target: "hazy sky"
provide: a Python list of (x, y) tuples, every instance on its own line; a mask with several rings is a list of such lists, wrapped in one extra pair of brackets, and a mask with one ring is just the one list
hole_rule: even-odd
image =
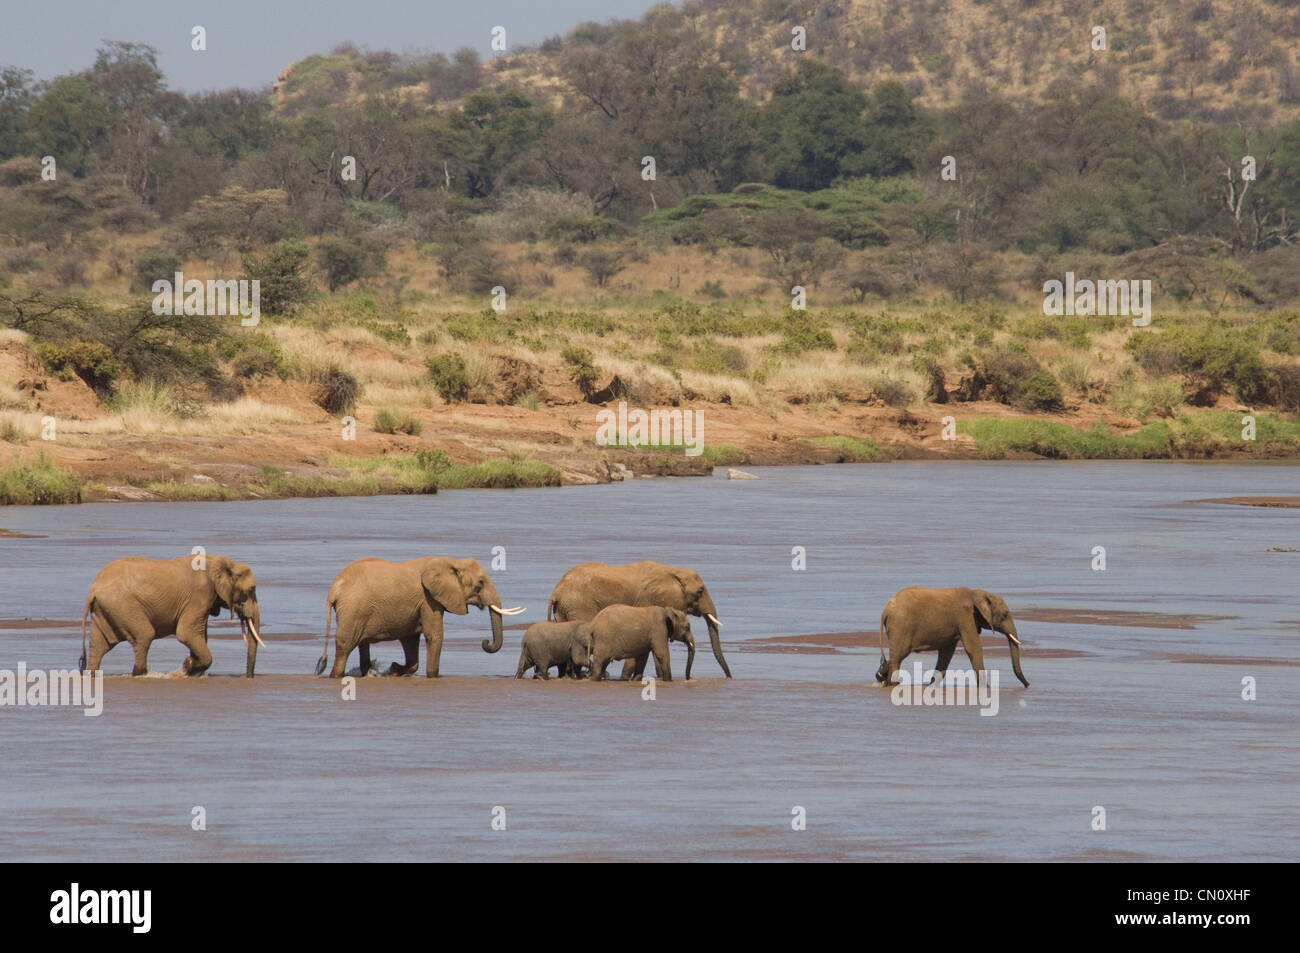
[[(653, 0), (422, 0), (89, 0), (0, 0), (0, 64), (31, 68), (40, 80), (90, 67), (102, 39), (149, 43), (159, 49), (159, 62), (171, 88), (189, 92), (235, 87), (257, 88), (272, 83), (285, 66), (313, 53), (324, 53), (345, 40), (363, 49), (388, 49), (398, 53), (424, 51), (450, 52), (469, 45), (489, 59), (492, 26), (503, 25), (510, 46), (536, 43), (554, 34), (562, 35), (581, 22), (638, 17), (654, 4)], [(207, 51), (191, 51), (191, 29), (198, 24), (207, 30)]]

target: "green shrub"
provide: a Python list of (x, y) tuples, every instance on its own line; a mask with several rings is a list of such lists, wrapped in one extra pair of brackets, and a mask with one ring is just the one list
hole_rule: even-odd
[(259, 281), (259, 308), (266, 314), (291, 315), (316, 294), (302, 271), (310, 254), (307, 245), (300, 241), (287, 239), (282, 241), (265, 255), (260, 257), (250, 255), (243, 258), (242, 279)]
[(0, 503), (8, 505), (35, 505), (80, 503), (82, 498), (81, 481), (76, 475), (59, 468), (42, 452), (34, 462), (16, 461), (0, 472)]
[(1059, 411), (1064, 409), (1061, 391), (1058, 382), (1048, 371), (1036, 371), (1021, 386), (1019, 397), (1019, 405), (1031, 411)]
[(425, 360), (429, 378), (432, 382), (435, 389), (443, 399), (449, 402), (463, 401), (468, 394), (470, 386), (465, 362), (460, 355), (448, 352)]
[(594, 356), (589, 349), (577, 346), (566, 346), (562, 351), (561, 356), (563, 361), (570, 366), (570, 379), (577, 385), (584, 395), (592, 394), (600, 373), (594, 363)]
[(794, 319), (784, 330), (782, 340), (775, 348), (777, 352), (794, 355), (817, 350), (837, 350), (834, 338), (828, 329), (813, 322), (811, 318), (805, 317)]
[(1171, 327), (1159, 333), (1149, 332), (1131, 335), (1124, 346), (1143, 368), (1156, 375), (1179, 373), (1187, 375), (1199, 386), (1200, 393), (1192, 394), (1189, 399), (1201, 404), (1209, 403), (1230, 386), (1239, 400), (1248, 404), (1266, 402), (1269, 393), (1270, 375), (1262, 357), (1258, 334), (1253, 328), (1234, 328), (1208, 324), (1196, 327)]
[(134, 276), (129, 289), (134, 292), (151, 292), (155, 281), (164, 279), (170, 282), (174, 281), (176, 272), (181, 270), (183, 262), (180, 256), (166, 249), (153, 249), (143, 253), (134, 261)]
[(883, 402), (892, 407), (901, 408), (909, 406), (915, 398), (915, 392), (905, 383), (895, 378), (882, 377), (875, 380), (872, 385), (873, 391)]
[(515, 400), (514, 404), (519, 407), (533, 411), (537, 411), (540, 405), (540, 401), (537, 392), (531, 390), (519, 395)]
[(96, 392), (105, 392), (124, 371), (124, 367), (107, 345), (99, 342), (80, 340), (73, 340), (60, 343), (39, 343), (36, 347), (37, 354), (43, 365), (64, 380), (71, 380), (74, 375), (80, 378)]
[(829, 436), (810, 439), (803, 442), (813, 447), (835, 451), (840, 455), (840, 462), (874, 462), (884, 459), (884, 454), (878, 443), (871, 438), (859, 439), (843, 435), (836, 434)]
[(422, 432), (422, 424), (408, 412), (385, 409), (380, 409), (375, 415), (372, 427), (377, 433), (393, 434), (400, 433), (417, 436)]

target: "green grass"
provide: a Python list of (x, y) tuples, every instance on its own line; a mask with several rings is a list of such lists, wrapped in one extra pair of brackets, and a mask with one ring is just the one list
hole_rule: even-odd
[(700, 457), (711, 466), (734, 466), (747, 464), (749, 460), (748, 454), (744, 449), (732, 444), (720, 444), (716, 445), (705, 445), (702, 449)]
[(42, 452), (34, 462), (16, 461), (0, 472), (0, 503), (7, 505), (36, 505), (80, 503), (82, 499), (82, 486), (79, 477), (58, 467)]
[(831, 450), (840, 454), (843, 462), (876, 462), (884, 459), (885, 455), (878, 443), (872, 439), (859, 439), (837, 434), (829, 436), (809, 439), (802, 442), (815, 448)]
[(396, 411), (385, 408), (376, 412), (373, 421), (373, 428), (377, 433), (392, 434), (399, 433), (418, 436), (422, 431), (422, 424), (407, 411)]
[(1242, 413), (1219, 411), (1193, 415), (1182, 414), (1170, 422), (1154, 422), (1128, 434), (1121, 434), (1098, 422), (1086, 430), (1059, 423), (1023, 418), (975, 418), (958, 423), (959, 430), (972, 436), (984, 458), (997, 459), (1013, 452), (1028, 452), (1055, 459), (1147, 459), (1189, 457), (1210, 457), (1226, 452), (1240, 452), (1270, 454), (1300, 452), (1300, 423), (1265, 414), (1255, 414), (1256, 434), (1254, 441), (1243, 439)]
[(358, 479), (370, 479), (378, 486), (380, 482), (389, 483), (399, 492), (414, 493), (430, 493), (445, 489), (538, 487), (561, 485), (561, 473), (556, 467), (535, 460), (517, 459), (498, 460), (472, 464), (453, 464), (442, 454), (389, 455), (365, 458), (338, 456), (330, 457), (329, 465), (346, 469)]
[(229, 487), (213, 484), (190, 484), (171, 481), (154, 481), (146, 485), (145, 489), (166, 501), (177, 502), (195, 502), (224, 501), (242, 498), (240, 494)]

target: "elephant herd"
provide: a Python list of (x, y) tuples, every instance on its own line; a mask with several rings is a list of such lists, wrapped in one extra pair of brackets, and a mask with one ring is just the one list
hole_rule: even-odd
[[(548, 678), (552, 667), (562, 676), (602, 679), (612, 661), (624, 660), (622, 679), (640, 679), (652, 654), (659, 679), (671, 680), (669, 642), (680, 641), (688, 647), (685, 677), (690, 679), (696, 650), (688, 616), (704, 619), (714, 655), (727, 678), (732, 674), (720, 646), (718, 610), (698, 572), (647, 560), (619, 566), (590, 561), (568, 569), (549, 596), (546, 621), (533, 624), (524, 632), (516, 679), (533, 669), (534, 677)], [(213, 663), (207, 644), (207, 620), (227, 610), (238, 619), (247, 651), (245, 676), (253, 677), (261, 622), (255, 579), (249, 566), (223, 556), (210, 555), (161, 560), (133, 557), (111, 561), (95, 576), (83, 612), (81, 671), (98, 671), (104, 654), (121, 641), (130, 643), (136, 655), (132, 675), (146, 674), (148, 650), (155, 639), (173, 635), (191, 651), (182, 668), (186, 675), (202, 675)], [(417, 671), (421, 636), (426, 646), (426, 676), (439, 676), (445, 611), (464, 616), (472, 606), (489, 612), (492, 636), (482, 642), (483, 651), (495, 654), (503, 645), (503, 618), (524, 611), (504, 608), (494, 583), (474, 558), (428, 557), (399, 562), (370, 557), (352, 562), (337, 575), (328, 593), (324, 650), (315, 670), (318, 676), (326, 670), (332, 620), (336, 653), (329, 677), (341, 677), (352, 650), (358, 650), (362, 673), (371, 671), (370, 646), (377, 641), (400, 641), (406, 658), (387, 674), (410, 675)], [(979, 631), (992, 630), (1007, 635), (1014, 673), (1024, 685), (1016, 626), (1003, 599), (982, 589), (908, 587), (890, 599), (881, 616), (881, 661), (876, 680), (891, 683), (904, 657), (915, 651), (937, 651), (940, 679), (960, 642), (977, 673), (984, 669)]]

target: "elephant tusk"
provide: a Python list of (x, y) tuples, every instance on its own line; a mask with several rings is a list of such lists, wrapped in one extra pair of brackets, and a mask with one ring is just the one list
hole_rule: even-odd
[(526, 610), (522, 607), (516, 607), (508, 609), (504, 609), (495, 605), (489, 607), (491, 611), (503, 616), (511, 616), (519, 614)]
[(1008, 633), (1007, 637), (1018, 646), (1022, 644), (1019, 639), (1015, 636)]
[(254, 624), (251, 620), (245, 620), (249, 630), (258, 644), (265, 648), (265, 643), (261, 639)]
[(706, 618), (720, 628), (722, 624), (714, 615), (706, 613)]

